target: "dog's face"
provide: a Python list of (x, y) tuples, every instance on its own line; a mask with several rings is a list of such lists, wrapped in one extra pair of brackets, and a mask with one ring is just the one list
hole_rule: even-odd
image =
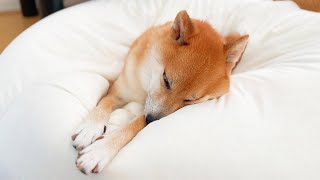
[(167, 24), (159, 28), (155, 38), (155, 47), (152, 55), (161, 66), (159, 70), (153, 72), (146, 102), (145, 109), (147, 116), (147, 124), (171, 113), (184, 106), (201, 102), (218, 97), (228, 92), (230, 82), (229, 77), (232, 70), (238, 62), (247, 45), (248, 36), (231, 35), (226, 38), (222, 38), (208, 23), (197, 20), (191, 20), (186, 11), (180, 11), (172, 24)]

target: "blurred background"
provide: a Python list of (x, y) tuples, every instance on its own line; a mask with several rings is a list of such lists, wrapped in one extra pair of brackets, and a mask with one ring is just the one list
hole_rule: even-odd
[(8, 44), (19, 34), (27, 28), (36, 22), (45, 17), (55, 12), (68, 7), (84, 2), (89, 0), (0, 0), (0, 54)]
[[(89, 0), (0, 0), (0, 54), (9, 43), (18, 35), (27, 28), (36, 22), (45, 17), (64, 8), (66, 8)], [(320, 12), (320, 0), (292, 0), (296, 3), (302, 8), (310, 11)], [(283, 1), (281, 0), (273, 0), (276, 1)]]

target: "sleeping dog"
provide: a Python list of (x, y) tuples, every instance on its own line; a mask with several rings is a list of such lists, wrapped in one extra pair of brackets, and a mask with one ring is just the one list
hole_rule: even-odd
[[(73, 146), (80, 152), (76, 162), (77, 167), (85, 174), (99, 172), (112, 160), (119, 150), (123, 147), (140, 131), (148, 124), (165, 116), (185, 106), (205, 101), (210, 99), (217, 98), (228, 92), (230, 83), (230, 74), (240, 59), (246, 47), (248, 40), (248, 35), (241, 36), (236, 33), (231, 34), (226, 37), (222, 37), (206, 22), (190, 18), (186, 11), (180, 11), (173, 22), (169, 22), (163, 25), (152, 27), (147, 30), (137, 39), (132, 44), (126, 58), (124, 67), (120, 75), (112, 84), (108, 91), (107, 95), (100, 100), (96, 108), (92, 110), (72, 136)], [(131, 122), (109, 133), (105, 134), (106, 126), (110, 118), (110, 114), (120, 108), (124, 109), (122, 118), (126, 119), (135, 118)]]

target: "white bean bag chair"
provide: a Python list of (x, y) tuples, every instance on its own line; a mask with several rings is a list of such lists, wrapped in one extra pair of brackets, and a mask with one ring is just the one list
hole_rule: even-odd
[[(241, 0), (226, 1), (220, 0), (203, 1), (199, 0), (178, 1), (174, 0), (148, 1), (142, 0), (120, 1), (93, 1), (62, 11), (42, 20), (21, 34), (0, 56), (0, 179), (56, 179), (77, 180), (86, 179), (139, 180), (188, 179), (255, 180), (320, 180), (320, 14), (302, 10), (291, 2), (284, 2)], [(130, 44), (148, 27), (173, 20), (178, 11), (186, 9), (191, 17), (206, 20), (224, 35), (234, 31), (250, 35), (249, 43), (241, 61), (232, 75), (231, 91), (220, 99), (186, 107), (146, 127), (126, 146), (120, 151), (116, 157), (102, 173), (87, 176), (81, 173), (74, 164), (77, 154), (76, 150), (72, 147), (70, 137), (80, 121), (95, 105), (106, 92), (109, 86), (108, 80), (115, 79), (119, 73)]]

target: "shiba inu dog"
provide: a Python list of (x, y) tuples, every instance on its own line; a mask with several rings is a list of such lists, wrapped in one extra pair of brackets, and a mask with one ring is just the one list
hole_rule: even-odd
[[(223, 37), (218, 33), (206, 22), (190, 18), (186, 11), (181, 11), (177, 15), (174, 21), (160, 26), (152, 27), (143, 33), (132, 45), (126, 58), (125, 64), (121, 73), (117, 80), (113, 82), (106, 96), (101, 99), (97, 106), (86, 118), (72, 136), (73, 146), (79, 151), (79, 155), (76, 161), (76, 165), (83, 173), (87, 174), (91, 172), (95, 173), (99, 172), (112, 160), (119, 150), (123, 147), (141, 130), (148, 124), (165, 116), (185, 106), (205, 101), (210, 99), (217, 98), (228, 92), (230, 83), (230, 74), (240, 59), (246, 47), (248, 40), (248, 35), (241, 36), (236, 33)], [(110, 133), (104, 134), (109, 119), (113, 119), (110, 115), (114, 110), (120, 113), (120, 119), (134, 119), (129, 123)]]

